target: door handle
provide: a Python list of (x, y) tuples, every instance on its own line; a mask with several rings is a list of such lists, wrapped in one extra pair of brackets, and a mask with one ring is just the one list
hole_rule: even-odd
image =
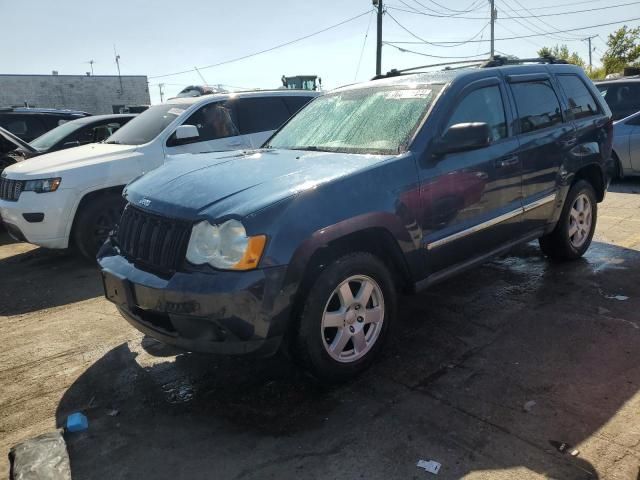
[(516, 155), (512, 156), (497, 160), (495, 164), (497, 168), (505, 168), (517, 165), (519, 162), (519, 157)]

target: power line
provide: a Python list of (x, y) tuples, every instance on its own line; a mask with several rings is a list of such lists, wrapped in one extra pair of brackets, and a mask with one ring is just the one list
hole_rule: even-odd
[[(631, 2), (587, 9), (541, 14), (534, 14), (531, 10), (525, 7), (521, 10), (517, 10), (512, 8), (505, 4), (510, 11), (517, 14), (520, 11), (524, 11), (529, 13), (529, 15), (519, 15), (501, 16), (500, 20), (537, 19), (542, 23), (555, 29), (559, 28), (541, 20), (540, 17), (550, 17), (584, 13), (636, 5), (640, 4), (640, 0)], [(482, 20), (486, 17), (457, 16), (449, 14), (444, 14), (440, 12), (434, 13), (429, 13), (416, 9), (408, 10), (393, 6), (388, 6), (387, 8), (408, 13), (416, 14), (438, 18), (450, 18), (472, 20)], [(401, 0), (398, 0), (405, 5), (412, 8)], [(521, 6), (519, 2), (516, 3)]]
[[(422, 43), (440, 47), (455, 47), (463, 45), (474, 41), (474, 39), (481, 35), (482, 33), (487, 27), (489, 23), (485, 24), (479, 32), (469, 39), (455, 42), (436, 42), (428, 41), (422, 38), (414, 33), (402, 24), (393, 16), (387, 11), (387, 15), (401, 28), (410, 35), (417, 39)], [(395, 43), (417, 43), (415, 42), (392, 42)]]
[(490, 52), (485, 52), (485, 53), (468, 56), (442, 56), (427, 54), (423, 53), (397, 46), (392, 43), (388, 42), (383, 42), (384, 44), (395, 48), (402, 52), (410, 53), (432, 58), (445, 59), (472, 59), (475, 57), (482, 57), (487, 58)]
[(364, 39), (359, 59), (357, 66), (356, 72), (354, 77), (354, 81), (356, 81), (360, 68), (365, 49), (371, 24), (371, 20), (373, 17), (374, 10), (372, 9), (370, 14)]
[[(636, 17), (632, 18), (626, 19), (616, 21), (593, 25), (568, 29), (550, 33), (562, 33), (585, 30), (624, 23), (636, 21), (640, 20), (640, 17)], [(470, 40), (461, 42), (459, 41), (428, 41), (421, 39), (421, 42), (401, 41), (394, 41), (391, 43), (400, 44), (411, 44), (426, 43), (431, 45), (442, 44), (459, 44), (470, 43), (487, 42), (490, 40)], [(533, 34), (509, 37), (496, 38), (495, 41), (500, 41), (530, 38), (542, 36), (547, 36), (547, 34), (541, 34), (535, 33)]]
[[(272, 47), (256, 52), (232, 59), (201, 67), (197, 67), (201, 70), (212, 68), (246, 59), (284, 47), (301, 41), (336, 28), (350, 22), (369, 14), (370, 10), (368, 10), (360, 14), (333, 25), (312, 33)], [(160, 78), (194, 72), (197, 71), (193, 68), (187, 70), (160, 75), (150, 76), (148, 77), (149, 79)]]
[[(544, 14), (536, 16), (521, 3), (520, 0), (513, 0), (517, 5), (524, 9), (530, 14), (532, 14), (535, 19), (546, 28), (550, 28), (553, 30), (558, 30), (557, 26), (553, 25), (545, 20), (543, 20), (539, 17), (548, 16)], [(559, 12), (561, 13), (550, 14), (550, 16), (565, 15), (571, 14), (573, 12)], [(588, 10), (576, 11), (573, 13), (581, 13), (594, 10)], [(616, 6), (610, 6), (607, 8), (613, 8)]]
[[(549, 31), (542, 28), (538, 26), (528, 19), (522, 19), (526, 24), (517, 19), (513, 19), (517, 24), (530, 31), (536, 33), (542, 33), (549, 36), (555, 40), (564, 41), (573, 41), (560, 37), (551, 35)], [(513, 8), (505, 0), (503, 3), (504, 6), (513, 12)]]

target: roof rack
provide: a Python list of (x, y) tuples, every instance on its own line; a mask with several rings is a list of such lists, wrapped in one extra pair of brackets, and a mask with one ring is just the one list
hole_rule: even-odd
[(463, 68), (483, 65), (482, 60), (476, 59), (474, 60), (469, 60), (449, 62), (439, 63), (401, 69), (392, 69), (385, 74), (377, 75), (370, 80), (375, 80), (392, 77), (403, 75), (408, 75), (416, 73), (424, 73), (422, 72), (415, 72), (415, 70), (424, 69), (422, 68), (440, 67), (444, 66), (446, 70), (450, 70), (452, 65), (465, 65), (457, 68)]
[(482, 65), (482, 68), (487, 68), (503, 66), (508, 65), (516, 65), (525, 63), (552, 64), (569, 64), (566, 60), (556, 58), (552, 56), (546, 56), (535, 58), (520, 59), (516, 58), (512, 59), (498, 55), (496, 55)]

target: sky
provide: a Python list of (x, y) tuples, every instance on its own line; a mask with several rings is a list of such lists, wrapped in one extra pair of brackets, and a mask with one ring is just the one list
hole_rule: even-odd
[[(0, 0), (1, 38), (0, 73), (31, 74), (39, 73), (82, 74), (90, 70), (89, 60), (94, 60), (94, 74), (117, 74), (113, 45), (120, 56), (121, 74), (148, 75), (152, 103), (159, 103), (159, 83), (164, 83), (165, 99), (191, 84), (221, 84), (236, 88), (276, 88), (282, 75), (314, 74), (321, 76), (325, 90), (369, 79), (375, 74), (376, 21), (371, 0), (278, 1), (236, 0), (231, 2), (219, 0), (181, 2), (161, 0), (151, 2), (115, 0), (94, 3), (86, 0)], [(525, 0), (494, 0), (498, 14), (495, 28), (496, 52), (531, 58), (540, 47), (564, 43), (588, 60), (587, 36), (599, 35), (592, 40), (594, 66), (599, 64), (608, 34), (623, 24), (566, 32), (570, 29), (640, 17), (640, 0), (540, 0), (536, 3)], [(472, 38), (481, 41), (445, 47), (422, 43), (397, 45), (432, 57), (401, 51), (389, 45), (383, 47), (382, 70), (423, 65), (485, 54), (489, 49), (489, 4), (487, 0), (384, 0), (387, 10), (383, 22), (383, 40), (389, 42), (421, 42), (415, 37), (432, 42), (463, 42)], [(200, 68), (248, 55), (302, 37), (360, 15), (364, 15), (330, 30), (281, 48), (242, 60), (210, 68)], [(499, 40), (504, 37), (529, 35), (557, 30), (564, 33), (513, 40)], [(185, 70), (193, 71), (178, 75), (155, 77)], [(630, 26), (640, 26), (640, 20), (625, 22)], [(586, 9), (601, 9), (574, 14), (568, 12)], [(198, 68), (204, 80), (194, 70)]]

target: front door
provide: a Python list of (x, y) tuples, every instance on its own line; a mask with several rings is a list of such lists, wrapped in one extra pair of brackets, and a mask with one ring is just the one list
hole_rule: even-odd
[(175, 134), (170, 136), (166, 144), (166, 151), (168, 155), (172, 155), (184, 153), (198, 153), (233, 150), (239, 150), (251, 148), (251, 142), (247, 135), (241, 135), (236, 118), (236, 114), (233, 102), (215, 102), (202, 106), (181, 124), (186, 125), (195, 125), (200, 135), (192, 139), (179, 141), (175, 139)]
[(490, 252), (521, 235), (521, 164), (517, 155), (518, 141), (511, 133), (508, 120), (510, 113), (506, 108), (506, 91), (498, 78), (489, 78), (470, 84), (458, 96), (459, 100), (446, 118), (440, 130), (443, 134), (450, 126), (462, 123), (481, 122), (488, 124), (492, 133), (491, 144), (487, 147), (469, 151), (451, 153), (435, 158), (427, 159), (421, 171), (421, 185), (423, 245), (427, 252), (428, 266), (431, 274)]

